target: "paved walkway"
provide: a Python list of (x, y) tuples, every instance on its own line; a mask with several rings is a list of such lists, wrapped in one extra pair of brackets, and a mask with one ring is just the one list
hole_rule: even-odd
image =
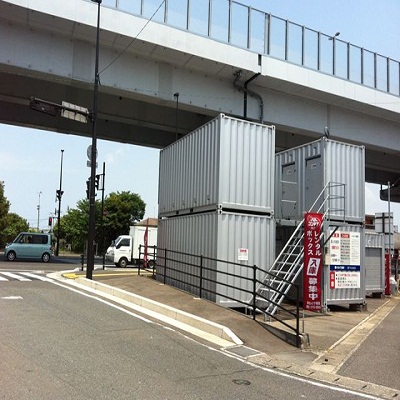
[[(310, 343), (308, 347), (302, 350), (296, 348), (271, 334), (256, 322), (240, 313), (227, 309), (205, 300), (199, 299), (190, 294), (159, 282), (147, 276), (138, 276), (134, 270), (120, 272), (104, 271), (94, 271), (92, 282), (81, 278), (75, 280), (81, 284), (91, 286), (100, 291), (111, 289), (110, 293), (119, 296), (124, 293), (141, 298), (140, 306), (142, 311), (150, 308), (156, 312), (165, 314), (165, 310), (161, 306), (203, 319), (218, 326), (227, 327), (228, 335), (215, 345), (256, 364), (276, 368), (371, 394), (377, 398), (392, 399), (400, 396), (400, 364), (397, 360), (400, 348), (399, 328), (400, 314), (399, 297), (375, 298), (367, 298), (367, 310), (356, 311), (338, 306), (327, 314), (303, 318), (300, 326), (309, 337)], [(177, 325), (177, 329), (183, 329), (188, 324), (196, 324), (198, 329), (204, 329), (194, 320), (185, 320), (183, 327)], [(77, 278), (79, 274), (64, 275), (71, 279)], [(234, 338), (239, 338), (239, 343), (228, 336), (231, 331)], [(150, 303), (145, 303), (142, 299), (149, 299)], [(128, 301), (137, 302), (130, 297)]]

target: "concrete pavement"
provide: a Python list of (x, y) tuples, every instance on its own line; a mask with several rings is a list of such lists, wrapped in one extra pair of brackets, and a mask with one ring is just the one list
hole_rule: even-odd
[[(300, 350), (275, 337), (259, 324), (243, 314), (224, 308), (206, 300), (199, 299), (190, 294), (159, 282), (146, 275), (137, 276), (137, 270), (122, 270), (94, 271), (92, 280), (87, 280), (82, 272), (63, 273), (63, 278), (66, 283), (73, 284), (92, 291), (132, 308), (154, 320), (159, 320), (226, 352), (258, 365), (275, 368), (305, 377), (331, 383), (368, 394), (375, 398), (392, 399), (400, 396), (400, 363), (395, 361), (399, 353), (398, 324), (400, 313), (400, 298), (396, 296), (384, 298), (367, 298), (367, 310), (357, 311), (342, 307), (334, 307), (329, 313), (306, 317), (300, 322), (304, 332), (309, 338), (309, 345)], [(391, 332), (391, 343), (385, 339), (386, 326)], [(381, 371), (388, 371), (378, 374), (373, 372), (378, 364)], [(391, 361), (390, 368), (387, 362), (388, 357)], [(381, 333), (376, 335), (377, 327)]]

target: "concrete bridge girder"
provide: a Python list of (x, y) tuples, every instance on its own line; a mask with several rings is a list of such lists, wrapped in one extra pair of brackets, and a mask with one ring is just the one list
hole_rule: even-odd
[[(99, 138), (161, 148), (206, 122), (220, 112), (241, 117), (243, 113), (243, 93), (233, 87), (234, 76), (238, 69), (242, 71), (241, 83), (260, 72), (260, 76), (251, 83), (251, 89), (261, 95), (264, 101), (264, 122), (277, 126), (277, 148), (283, 149), (304, 143), (323, 135), (326, 126), (332, 138), (365, 145), (367, 150), (367, 179), (376, 182), (387, 182), (400, 174), (400, 114), (395, 107), (381, 107), (382, 93), (315, 72), (219, 43), (200, 37), (159, 24), (149, 24), (141, 41), (133, 38), (144, 20), (115, 10), (103, 9), (100, 61), (99, 122)], [(65, 18), (59, 18), (60, 11), (55, 9), (48, 10), (48, 14), (35, 10), (28, 13), (25, 8), (0, 2), (0, 11), (10, 21), (0, 20), (0, 47), (5, 50), (0, 55), (0, 80), (5, 83), (0, 90), (0, 121), (48, 129), (60, 132), (90, 136), (92, 127), (72, 121), (47, 116), (28, 109), (29, 97), (33, 96), (58, 103), (64, 100), (91, 109), (93, 92), (95, 19), (83, 11), (77, 15), (68, 8)], [(247, 114), (250, 119), (260, 119), (260, 103), (249, 96)], [(359, 91), (369, 99), (372, 94), (376, 96), (366, 104), (356, 101)], [(77, 0), (71, 0), (73, 4), (80, 4), (89, 11), (90, 3)], [(341, 96), (335, 85), (350, 96)], [(384, 101), (395, 96), (385, 95)], [(174, 93), (179, 93), (177, 105)], [(22, 1), (14, 0), (9, 3), (17, 3)]]

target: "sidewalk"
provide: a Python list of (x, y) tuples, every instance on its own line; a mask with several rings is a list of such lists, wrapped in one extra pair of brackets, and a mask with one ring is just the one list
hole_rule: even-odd
[[(301, 329), (308, 335), (310, 343), (308, 348), (300, 350), (276, 337), (250, 318), (240, 313), (224, 308), (206, 300), (199, 299), (188, 293), (161, 283), (147, 276), (138, 276), (135, 270), (126, 270), (121, 272), (100, 270), (93, 273), (93, 281), (86, 280), (83, 272), (63, 275), (83, 285), (95, 287), (96, 291), (105, 291), (117, 297), (127, 296), (124, 301), (137, 302), (146, 315), (150, 311), (165, 315), (169, 318), (179, 319), (183, 325), (176, 325), (177, 329), (185, 330), (186, 326), (191, 325), (212, 335), (219, 336), (221, 340), (215, 342), (215, 346), (235, 355), (262, 366), (271, 367), (363, 392), (383, 398), (393, 398), (400, 395), (400, 386), (393, 389), (382, 386), (368, 375), (370, 382), (351, 378), (351, 368), (344, 368), (351, 355), (362, 346), (364, 340), (400, 302), (398, 297), (386, 298), (367, 298), (367, 311), (354, 311), (339, 306), (327, 314), (320, 314), (303, 319), (300, 323)], [(345, 372), (342, 377), (339, 372), (342, 368)], [(204, 336), (201, 340), (214, 340)], [(391, 356), (382, 354), (382, 358)], [(373, 342), (368, 346), (376, 346)], [(194, 316), (193, 320), (187, 316)], [(192, 332), (186, 331), (190, 334), (197, 334)]]

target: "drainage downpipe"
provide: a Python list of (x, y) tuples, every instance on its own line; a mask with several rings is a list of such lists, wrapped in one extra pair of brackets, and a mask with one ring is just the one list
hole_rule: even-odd
[(248, 88), (248, 84), (255, 79), (261, 74), (259, 73), (255, 74), (244, 83), (243, 87), (238, 84), (238, 81), (240, 77), (241, 73), (241, 71), (239, 71), (235, 74), (234, 87), (239, 90), (244, 92), (244, 110), (243, 112), (244, 118), (247, 118), (247, 101), (248, 95), (258, 99), (260, 104), (260, 122), (263, 123), (264, 121), (264, 113), (263, 100), (262, 96), (255, 92), (249, 89)]

